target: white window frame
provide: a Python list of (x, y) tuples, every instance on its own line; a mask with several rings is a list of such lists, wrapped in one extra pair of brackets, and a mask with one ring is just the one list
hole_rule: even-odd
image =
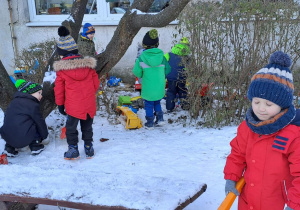
[[(123, 15), (124, 14), (110, 14), (109, 3), (104, 0), (96, 0), (97, 2), (97, 14), (85, 14), (83, 20), (83, 22), (88, 22), (92, 24), (93, 25), (118, 25), (120, 20)], [(58, 26), (62, 24), (60, 23), (67, 19), (70, 18), (70, 15), (37, 15), (36, 13), (35, 0), (28, 0), (28, 6), (29, 10), (30, 22), (25, 25), (30, 26)]]

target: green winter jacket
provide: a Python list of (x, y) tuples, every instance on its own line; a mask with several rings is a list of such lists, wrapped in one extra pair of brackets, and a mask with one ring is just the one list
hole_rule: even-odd
[(96, 54), (95, 48), (95, 44), (94, 44), (93, 40), (88, 39), (85, 37), (81, 35), (81, 32), (78, 37), (77, 46), (78, 46), (79, 54), (83, 56), (83, 57), (88, 56), (94, 57)]
[(161, 100), (165, 95), (165, 83), (166, 75), (170, 73), (171, 69), (169, 64), (166, 59), (162, 50), (157, 48), (151, 48), (153, 49), (148, 49), (144, 51), (141, 55), (136, 61), (133, 71), (134, 75), (139, 78), (142, 78), (142, 82), (141, 97), (146, 100), (150, 101), (154, 101)]

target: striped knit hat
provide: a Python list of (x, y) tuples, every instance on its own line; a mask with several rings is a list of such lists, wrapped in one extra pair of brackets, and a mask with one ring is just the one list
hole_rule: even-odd
[(282, 108), (287, 108), (293, 105), (293, 91), (294, 93), (293, 77), (290, 69), (288, 68), (291, 66), (292, 62), (291, 58), (286, 54), (281, 51), (275, 51), (271, 56), (269, 60), (269, 64), (260, 70), (252, 77), (250, 84), (247, 95), (251, 102), (253, 97), (257, 97), (265, 99), (273, 102), (278, 105)]
[(57, 43), (57, 50), (58, 54), (64, 56), (68, 54), (78, 54), (78, 48), (76, 43), (72, 36), (70, 36), (70, 33), (68, 29), (64, 26), (60, 26), (58, 29), (58, 34), (60, 37)]
[(18, 90), (20, 92), (31, 94), (32, 94), (40, 90), (42, 90), (42, 86), (37, 83), (30, 82), (30, 81), (28, 82), (23, 79), (20, 79), (16, 81), (15, 86)]

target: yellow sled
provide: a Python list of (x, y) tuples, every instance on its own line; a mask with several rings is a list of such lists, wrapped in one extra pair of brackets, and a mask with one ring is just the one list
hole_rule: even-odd
[(126, 122), (125, 129), (138, 129), (142, 127), (142, 123), (141, 121), (135, 113), (128, 107), (121, 106), (117, 106), (117, 111), (122, 113), (122, 115), (126, 117), (125, 120)]

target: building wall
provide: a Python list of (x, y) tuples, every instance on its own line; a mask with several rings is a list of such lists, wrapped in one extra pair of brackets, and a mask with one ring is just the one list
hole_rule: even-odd
[[(19, 52), (23, 49), (28, 47), (32, 44), (54, 39), (58, 40), (57, 29), (60, 24), (49, 26), (25, 26), (29, 21), (29, 13), (27, 1), (21, 0), (14, 1), (11, 1), (12, 7), (12, 15), (14, 24), (13, 24), (16, 40), (17, 51)], [(0, 8), (0, 35), (2, 38), (2, 42), (0, 42), (0, 58), (4, 66), (10, 75), (12, 74), (15, 68), (13, 44), (13, 39), (11, 38), (10, 15), (8, 8), (8, 2), (4, 0), (4, 4)], [(138, 43), (142, 41), (144, 34), (151, 28), (142, 28), (134, 39), (132, 44), (123, 57), (110, 73), (118, 76), (122, 76), (122, 79), (127, 80), (124, 77), (130, 76), (132, 79), (132, 71), (137, 53)], [(103, 26), (95, 25), (96, 32), (95, 35), (95, 40), (96, 50), (98, 53), (104, 50), (106, 46), (109, 42), (117, 26)], [(160, 43), (159, 47), (165, 52), (169, 51), (171, 49), (173, 37), (172, 36), (174, 32), (174, 25), (170, 25), (166, 27), (157, 29), (159, 33)]]

